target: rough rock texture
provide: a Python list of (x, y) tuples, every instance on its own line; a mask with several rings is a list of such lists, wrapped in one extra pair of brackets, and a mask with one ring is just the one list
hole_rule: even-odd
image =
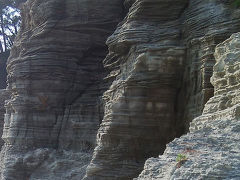
[[(77, 179), (109, 180), (120, 179), (131, 179), (138, 176), (142, 169), (147, 158), (163, 153), (166, 143), (188, 131), (189, 123), (195, 117), (201, 115), (204, 105), (213, 94), (213, 88), (210, 82), (214, 60), (213, 54), (215, 46), (240, 29), (240, 11), (230, 6), (231, 1), (215, 0), (104, 0), (38, 0), (30, 0), (25, 3), (22, 12), (23, 21), (21, 30), (13, 48), (8, 63), (8, 89), (11, 93), (11, 97), (7, 102), (3, 138), (5, 142), (0, 155), (0, 172), (2, 180), (15, 179)], [(108, 55), (105, 42), (110, 33), (107, 43), (109, 50)], [(210, 112), (212, 107), (210, 102), (206, 111)], [(90, 164), (85, 175), (86, 167), (92, 159)], [(122, 18), (127, 14), (123, 21), (117, 25)]]
[[(60, 151), (59, 150), (57, 151), (53, 151), (49, 154), (47, 159), (33, 172), (30, 179), (33, 180), (70, 180), (81, 180), (85, 174), (86, 168), (88, 164), (91, 159), (91, 154), (89, 153), (68, 151), (64, 150)], [(35, 156), (34, 159), (35, 161)]]
[[(100, 97), (107, 87), (103, 80), (106, 73), (103, 68), (102, 61), (106, 55), (107, 51), (105, 43), (106, 39), (113, 31), (117, 23), (121, 20), (123, 9), (121, 0), (104, 0), (100, 3), (96, 0), (29, 0), (24, 5), (22, 12), (22, 25), (21, 30), (11, 51), (7, 66), (8, 74), (8, 89), (12, 94), (6, 105), (6, 111), (3, 137), (5, 144), (2, 149), (0, 166), (1, 176), (0, 180), (19, 179), (37, 179), (40, 173), (49, 179), (53, 179), (55, 172), (57, 177), (66, 177), (71, 176), (72, 178), (81, 179), (85, 172), (84, 168), (89, 161), (95, 142), (96, 133), (103, 116), (103, 109)], [(50, 170), (45, 166), (46, 171), (41, 170), (46, 162), (49, 162), (49, 168), (53, 163), (62, 166)], [(78, 173), (82, 167), (82, 176)], [(57, 156), (56, 163), (54, 157), (54, 152)], [(73, 157), (78, 155), (78, 159)], [(78, 171), (74, 172), (78, 167)], [(62, 151), (66, 152), (61, 154)]]
[(91, 163), (87, 170), (87, 179), (130, 179), (137, 176), (148, 156), (156, 156), (164, 150), (167, 142), (187, 131), (189, 123), (193, 118), (201, 114), (205, 103), (213, 94), (213, 88), (210, 82), (214, 60), (213, 54), (216, 44), (224, 40), (238, 30), (240, 24), (239, 17), (239, 11), (232, 9), (230, 5), (221, 1), (210, 1), (194, 0), (190, 1), (162, 0), (135, 0), (124, 20), (107, 42), (109, 49), (109, 53), (104, 62), (105, 67), (112, 69), (111, 75), (116, 77), (110, 88), (104, 95), (106, 104), (104, 118), (97, 135), (97, 143)]
[(212, 68), (215, 63), (215, 60), (213, 55), (216, 45), (230, 37), (231, 34), (239, 31), (240, 25), (240, 13), (239, 9), (234, 9), (231, 4), (232, 1), (216, 0), (190, 0), (188, 6), (182, 15), (183, 21), (182, 33), (183, 37), (183, 42), (186, 47), (186, 58), (184, 68), (185, 69), (184, 74), (183, 83), (181, 87), (181, 94), (179, 111), (185, 115), (179, 115), (180, 123), (185, 123), (185, 131), (188, 130), (189, 122), (193, 120), (197, 116), (201, 115), (205, 104), (209, 98), (213, 96), (213, 87), (210, 82), (210, 78), (212, 75)]
[[(138, 175), (142, 168), (147, 157), (152, 156), (156, 156), (165, 149), (165, 144), (177, 135), (175, 132), (177, 94), (180, 87), (183, 68), (183, 64), (185, 49), (180, 43), (179, 15), (186, 5), (186, 1), (166, 1), (162, 0), (140, 1), (135, 2), (130, 9), (128, 14), (112, 36), (107, 41), (110, 52), (104, 61), (105, 67), (112, 69), (112, 75), (116, 76), (115, 80), (108, 91), (104, 93), (105, 107), (105, 111), (104, 118), (97, 135), (97, 144), (92, 161), (88, 168), (86, 179), (129, 179)], [(166, 16), (167, 11), (175, 12)]]
[[(215, 52), (216, 63), (214, 67), (214, 72), (211, 81), (214, 87), (214, 96), (207, 103), (204, 109), (203, 115), (193, 120), (190, 127), (190, 133), (179, 138), (170, 143), (162, 156), (158, 158), (150, 158), (145, 164), (144, 170), (140, 175), (138, 179), (140, 180), (159, 179), (231, 179), (235, 180), (240, 179), (240, 144), (238, 143), (240, 140), (240, 117), (239, 88), (240, 82), (239, 78), (240, 66), (240, 32), (231, 36), (231, 38), (218, 45)], [(180, 162), (175, 162), (178, 154), (186, 155), (186, 159), (182, 158)]]
[[(0, 92), (0, 138), (2, 135), (4, 123), (5, 108), (4, 104), (5, 106), (5, 100), (9, 99), (10, 95), (9, 91), (5, 89), (1, 89)], [(0, 149), (4, 143), (4, 142), (1, 138), (0, 141)]]

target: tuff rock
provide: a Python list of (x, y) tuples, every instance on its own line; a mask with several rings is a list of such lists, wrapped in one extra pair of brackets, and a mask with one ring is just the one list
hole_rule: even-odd
[[(186, 179), (230, 177), (238, 172), (239, 162), (237, 146), (233, 142), (238, 140), (237, 108), (238, 100), (238, 70), (237, 59), (239, 50), (238, 35), (233, 36), (218, 47), (215, 55), (217, 62), (215, 66), (214, 52), (216, 45), (229, 38), (231, 34), (240, 30), (240, 10), (233, 7), (231, 1), (211, 0), (134, 0), (68, 0), (28, 0), (22, 7), (22, 26), (10, 54), (7, 65), (8, 76), (6, 92), (11, 95), (5, 102), (6, 110), (2, 137), (4, 141), (0, 155), (0, 180), (37, 180), (68, 179), (103, 180), (154, 179)], [(179, 153), (186, 153), (187, 159), (177, 164), (176, 158)], [(167, 145), (170, 141), (188, 132), (190, 122), (194, 119), (189, 133)], [(161, 154), (165, 151), (164, 155), (157, 158), (146, 159)], [(228, 143), (225, 148), (224, 143)]]

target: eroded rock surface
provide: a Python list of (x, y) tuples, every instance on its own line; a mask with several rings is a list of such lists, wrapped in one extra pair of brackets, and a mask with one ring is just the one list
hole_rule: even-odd
[[(240, 10), (232, 8), (230, 1), (210, 0), (106, 0), (101, 1), (96, 0), (28, 0), (22, 10), (23, 24), (11, 53), (7, 67), (8, 73), (8, 90), (11, 94), (11, 98), (7, 101), (3, 137), (5, 144), (2, 149), (0, 159), (0, 171), (2, 180), (9, 179), (47, 179), (71, 179), (108, 180), (121, 179), (125, 180), (137, 177), (142, 170), (146, 159), (163, 153), (166, 143), (188, 131), (189, 123), (192, 119), (202, 114), (204, 105), (213, 94), (213, 87), (209, 81), (212, 74), (212, 68), (215, 62), (213, 55), (215, 46), (240, 29)], [(231, 107), (237, 100), (234, 94), (228, 98), (221, 97), (210, 100), (204, 111), (213, 114), (219, 108)], [(236, 80), (231, 76), (230, 80), (220, 80), (216, 87), (226, 85), (227, 82), (234, 84)], [(201, 145), (203, 131), (199, 130), (199, 141)], [(185, 151), (196, 151), (180, 146)], [(118, 24), (126, 12), (127, 14), (123, 21)], [(109, 34), (113, 34), (107, 39), (108, 51), (105, 42)], [(176, 169), (175, 159), (171, 166)], [(150, 178), (143, 173), (140, 177)], [(217, 93), (222, 92), (221, 87)], [(210, 136), (213, 131), (209, 130)]]
[[(1, 89), (0, 92), (0, 134), (2, 137), (2, 134), (4, 123), (5, 107), (5, 101), (8, 100), (10, 96), (10, 92), (9, 91), (5, 89)], [(0, 141), (0, 149), (4, 143), (4, 142), (1, 138)]]
[[(239, 75), (240, 53), (240, 33), (232, 34), (231, 38), (218, 45), (215, 54), (216, 62), (211, 80), (214, 87), (214, 96), (206, 104), (203, 115), (193, 120), (190, 127), (190, 133), (179, 138), (168, 144), (167, 148), (163, 155), (158, 158), (150, 158), (145, 164), (144, 170), (138, 178), (139, 180), (148, 179), (231, 179), (236, 180), (240, 178), (240, 146), (238, 142), (240, 141), (240, 123), (239, 119), (240, 115), (239, 93), (239, 88), (240, 82), (238, 77)], [(180, 154), (187, 157), (176, 162), (177, 157)]]
[(164, 150), (167, 142), (187, 131), (189, 122), (195, 117), (199, 116), (202, 112), (204, 105), (213, 94), (213, 88), (210, 82), (214, 60), (213, 54), (216, 44), (223, 41), (235, 31), (236, 33), (240, 24), (238, 10), (234, 10), (229, 4), (218, 1), (208, 1), (196, 0), (192, 1), (136, 0), (132, 5), (127, 16), (107, 42), (110, 51), (104, 62), (105, 67), (112, 69), (111, 75), (116, 77), (110, 88), (104, 95), (106, 104), (104, 118), (97, 135), (97, 144), (92, 161), (87, 170), (87, 179), (130, 179), (138, 175), (147, 156), (156, 156)]
[[(83, 169), (89, 161), (95, 142), (96, 133), (103, 116), (103, 109), (101, 99), (102, 94), (108, 86), (103, 82), (106, 72), (103, 68), (102, 61), (106, 57), (107, 49), (105, 43), (106, 39), (113, 31), (117, 23), (121, 20), (123, 9), (121, 0), (104, 0), (100, 3), (96, 0), (29, 0), (24, 5), (22, 11), (22, 27), (11, 52), (7, 67), (8, 73), (8, 89), (12, 94), (6, 105), (6, 111), (3, 137), (5, 144), (2, 149), (0, 166), (1, 174), (1, 180), (10, 179), (37, 179), (40, 172), (43, 178), (54, 179), (54, 172), (57, 177), (63, 177), (68, 180), (67, 174), (74, 172), (76, 168)], [(63, 163), (54, 162), (61, 167), (56, 167), (56, 172), (45, 167), (46, 172), (37, 168), (44, 169), (40, 166), (49, 162), (48, 168), (54, 161), (54, 153), (58, 154), (56, 162), (62, 159)], [(81, 179), (80, 175), (77, 173), (71, 178)], [(75, 156), (80, 156), (87, 157), (80, 163), (81, 157), (73, 158)], [(61, 151), (67, 152), (61, 156)], [(84, 176), (85, 170), (81, 170)]]
[[(142, 168), (145, 161), (148, 156), (155, 156), (164, 151), (166, 143), (176, 136), (175, 131), (175, 123), (177, 115), (176, 105), (177, 95), (181, 82), (185, 49), (180, 43), (180, 24), (179, 15), (183, 10), (186, 5), (187, 1), (159, 1), (153, 0), (149, 1), (139, 0), (134, 3), (130, 9), (128, 14), (112, 36), (107, 41), (110, 52), (104, 61), (105, 67), (112, 69), (111, 74), (116, 76), (115, 80), (112, 84), (109, 90), (104, 93), (105, 107), (105, 112), (103, 121), (97, 135), (97, 144), (92, 161), (88, 168), (86, 179), (129, 179), (138, 175)], [(166, 13), (170, 11), (174, 12), (166, 16)]]
[(179, 112), (183, 111), (183, 117), (180, 112), (178, 124), (185, 123), (185, 130), (188, 130), (189, 121), (190, 122), (196, 117), (201, 115), (205, 104), (213, 94), (213, 87), (209, 80), (212, 75), (215, 60), (213, 55), (216, 45), (229, 38), (232, 33), (239, 31), (240, 21), (240, 14), (239, 9), (234, 9), (231, 3), (233, 1), (211, 0), (190, 0), (188, 6), (182, 15), (183, 21), (182, 34), (183, 32), (183, 42), (186, 46), (186, 56), (184, 68), (184, 74), (183, 83), (181, 87)]

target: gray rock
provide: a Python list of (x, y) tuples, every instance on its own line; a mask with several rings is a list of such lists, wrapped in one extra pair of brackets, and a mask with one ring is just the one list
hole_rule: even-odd
[[(5, 104), (6, 110), (4, 127), (2, 137), (5, 143), (0, 154), (0, 168), (1, 180), (18, 179), (22, 180), (51, 179), (89, 179), (98, 180), (131, 179), (137, 177), (142, 170), (146, 159), (163, 153), (168, 142), (188, 131), (190, 121), (204, 112), (191, 126), (191, 134), (182, 137), (179, 141), (185, 138), (184, 143), (193, 142), (194, 150), (187, 146), (177, 146), (174, 142), (169, 145), (166, 151), (170, 153), (176, 148), (169, 163), (170, 169), (166, 168), (163, 177), (170, 177), (171, 172), (177, 171), (189, 163), (190, 155), (187, 155), (187, 160), (180, 168), (176, 168), (176, 156), (183, 151), (189, 153), (204, 149), (205, 155), (199, 157), (203, 160), (202, 167), (215, 162), (207, 159), (211, 155), (219, 159), (218, 164), (224, 155), (213, 153), (219, 148), (224, 148), (218, 144), (228, 142), (228, 135), (219, 134), (209, 128), (198, 130), (192, 130), (202, 128), (207, 120), (216, 118), (215, 111), (225, 112), (225, 116), (220, 114), (219, 125), (237, 131), (238, 125), (231, 124), (234, 120), (238, 99), (238, 94), (227, 90), (234, 89), (237, 79), (230, 67), (227, 80), (220, 78), (215, 85), (215, 79), (224, 75), (221, 68), (224, 62), (220, 61), (214, 68), (216, 70), (212, 81), (217, 88), (215, 97), (209, 100), (213, 95), (213, 87), (210, 82), (215, 61), (213, 54), (216, 45), (226, 39), (234, 32), (239, 31), (240, 21), (240, 11), (231, 7), (229, 2), (216, 0), (113, 0), (46, 0), (28, 0), (23, 6), (22, 15), (23, 19), (21, 29), (11, 52), (7, 67), (8, 75), (8, 90), (12, 94)], [(147, 161), (145, 166), (149, 166), (139, 177), (150, 178), (145, 172), (157, 177), (160, 173), (151, 171), (152, 163), (164, 163), (155, 158)], [(216, 168), (231, 171), (228, 166), (223, 165)], [(214, 145), (213, 149), (200, 143), (206, 140), (207, 145)], [(209, 127), (218, 126), (210, 120)], [(220, 169), (219, 173), (209, 177), (221, 177)], [(200, 174), (202, 170), (200, 166), (195, 172)], [(104, 41), (112, 34), (107, 40), (108, 52)], [(206, 107), (203, 112), (204, 104), (208, 101)], [(158, 172), (159, 166), (153, 166)], [(231, 53), (227, 59), (231, 60)], [(229, 140), (230, 146), (233, 141)], [(226, 91), (225, 95), (220, 94)]]
[[(240, 143), (236, 143), (240, 141), (240, 123), (239, 119), (240, 115), (239, 92), (239, 79), (237, 78), (239, 70), (239, 61), (240, 33), (232, 35), (229, 39), (218, 45), (215, 52), (216, 63), (211, 81), (214, 86), (214, 97), (211, 98), (205, 106), (203, 115), (193, 120), (190, 127), (190, 133), (179, 138), (168, 144), (164, 154), (158, 158), (151, 158), (146, 161), (144, 169), (137, 179), (141, 180), (158, 179), (230, 179), (235, 180), (240, 179)], [(185, 157), (176, 162), (177, 158), (180, 154)], [(226, 102), (226, 97), (229, 100)]]
[(194, 0), (190, 1), (162, 0), (136, 0), (132, 5), (125, 19), (118, 26), (115, 32), (108, 39), (109, 52), (104, 62), (105, 67), (112, 69), (109, 78), (115, 78), (110, 88), (104, 93), (105, 111), (103, 121), (98, 131), (97, 142), (92, 161), (88, 167), (86, 179), (131, 179), (138, 176), (146, 159), (150, 157), (156, 157), (164, 151), (166, 143), (188, 131), (190, 120), (202, 114), (204, 105), (213, 94), (213, 88), (210, 81), (215, 60), (213, 55), (215, 46), (230, 36), (234, 32), (239, 31), (239, 10), (235, 10), (228, 4), (218, 1), (210, 1)]
[[(5, 123), (2, 138), (6, 142), (1, 152), (0, 167), (1, 180), (17, 179), (21, 180), (30, 179), (39, 179), (39, 172), (45, 177), (49, 174), (49, 178), (54, 177), (54, 173), (51, 164), (62, 164), (57, 161), (64, 161), (62, 168), (56, 167), (56, 178), (61, 177), (61, 172), (67, 180), (69, 172), (79, 169), (84, 168), (89, 161), (92, 152), (95, 145), (96, 134), (103, 115), (103, 109), (101, 97), (109, 85), (103, 81), (107, 71), (103, 69), (102, 61), (105, 57), (107, 52), (107, 48), (105, 44), (106, 39), (113, 31), (115, 27), (122, 17), (123, 9), (121, 0), (104, 0), (100, 3), (96, 0), (29, 0), (23, 5), (22, 12), (22, 26), (11, 52), (7, 65), (8, 77), (8, 90), (12, 92), (11, 97), (6, 104)], [(46, 157), (38, 160), (38, 154), (25, 158), (31, 152), (40, 152), (46, 148), (50, 150), (46, 153)], [(65, 153), (54, 155), (54, 151), (58, 152), (64, 151)], [(47, 162), (51, 163), (44, 168), (41, 165)], [(82, 158), (84, 162), (78, 163)], [(74, 156), (80, 156), (74, 160)]]
[[(110, 51), (104, 62), (105, 67), (112, 70), (111, 75), (116, 77), (108, 91), (105, 92), (103, 97), (105, 101), (105, 111), (103, 121), (98, 131), (97, 142), (92, 161), (87, 170), (86, 179), (102, 179), (106, 180), (121, 179), (130, 179), (137, 176), (140, 172), (146, 159), (150, 156), (155, 156), (162, 152), (165, 148), (165, 144), (176, 136), (175, 129), (175, 122), (177, 115), (175, 106), (178, 90), (180, 88), (183, 68), (183, 63), (185, 52), (185, 48), (180, 42), (180, 24), (179, 15), (183, 10), (186, 5), (187, 1), (145, 0), (138, 0), (133, 4), (124, 20), (118, 27), (112, 36), (109, 37), (107, 42)], [(166, 16), (169, 11), (174, 12)]]
[[(9, 100), (10, 95), (10, 91), (9, 91), (5, 89), (1, 89), (0, 92), (0, 136), (1, 138), (3, 130), (4, 122), (5, 108), (4, 104), (5, 106), (5, 102), (8, 98)], [(4, 143), (4, 141), (0, 138), (0, 149)]]

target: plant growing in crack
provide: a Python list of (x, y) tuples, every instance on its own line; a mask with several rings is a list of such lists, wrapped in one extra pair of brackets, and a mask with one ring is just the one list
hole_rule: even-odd
[(176, 159), (177, 163), (177, 167), (180, 168), (187, 160), (187, 156), (183, 154), (178, 154), (177, 158)]

